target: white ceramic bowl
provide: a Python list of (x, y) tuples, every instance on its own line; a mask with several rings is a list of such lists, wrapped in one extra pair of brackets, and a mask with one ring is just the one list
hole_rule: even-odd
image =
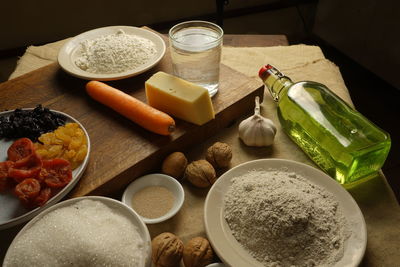
[[(97, 196), (87, 196), (85, 197), (81, 197), (75, 198), (60, 202), (46, 209), (34, 218), (28, 223), (23, 227), (14, 239), (10, 246), (8, 252), (18, 238), (31, 228), (35, 223), (49, 213), (57, 209), (69, 206), (74, 204), (82, 200), (87, 199), (99, 201), (107, 206), (116, 212), (127, 217), (137, 229), (139, 234), (144, 242), (145, 246), (144, 249), (144, 253), (143, 257), (144, 261), (141, 266), (146, 267), (151, 267), (151, 240), (149, 232), (147, 227), (138, 214), (133, 210), (117, 200), (105, 197)], [(9, 253), (7, 252), (4, 259), (3, 266), (6, 267), (7, 259)]]
[(175, 200), (173, 206), (167, 213), (160, 217), (151, 219), (141, 216), (142, 220), (147, 224), (153, 224), (162, 222), (172, 217), (179, 211), (183, 204), (184, 200), (184, 191), (182, 185), (174, 178), (170, 176), (163, 174), (155, 173), (153, 174), (149, 174), (141, 177), (132, 182), (125, 190), (122, 197), (122, 202), (133, 209), (132, 206), (132, 198), (134, 194), (147, 187), (152, 186), (162, 186), (166, 188), (175, 196)]

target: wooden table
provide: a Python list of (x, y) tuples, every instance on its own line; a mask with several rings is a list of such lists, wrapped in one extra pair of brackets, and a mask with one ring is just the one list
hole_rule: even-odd
[[(35, 71), (13, 80), (0, 85), (0, 109), (19, 107), (42, 103), (56, 108), (65, 106), (63, 99), (82, 101), (88, 105), (79, 110), (77, 103), (67, 106), (65, 111), (78, 118), (89, 130), (95, 152), (91, 156), (92, 165), (102, 158), (106, 160), (112, 158), (107, 152), (110, 145), (104, 138), (108, 131), (92, 131), (100, 122), (89, 121), (89, 109), (97, 109), (104, 119), (110, 118), (116, 121), (107, 126), (114, 130), (118, 129), (123, 131), (114, 133), (125, 138), (135, 131), (143, 132), (137, 127), (115, 114), (108, 114), (109, 110), (93, 102), (86, 97), (82, 89), (84, 82), (67, 75), (60, 70), (57, 65), (53, 64), (39, 71)], [(400, 256), (398, 252), (400, 231), (398, 225), (400, 218), (400, 208), (395, 201), (382, 173), (380, 176), (350, 191), (362, 211), (367, 224), (368, 238), (367, 250), (360, 266), (398, 266)], [(203, 210), (202, 205), (208, 190), (198, 190), (187, 183), (183, 183), (187, 196), (183, 207), (179, 213), (169, 220), (163, 223), (155, 225), (148, 225), (150, 233), (154, 236), (161, 232), (168, 231), (174, 232), (187, 242), (188, 235), (188, 225), (202, 221)], [(252, 159), (272, 156), (269, 150), (254, 150), (240, 146), (237, 136), (237, 126), (239, 119), (230, 127), (225, 128), (221, 125), (213, 125), (219, 127), (218, 133), (207, 139), (215, 130), (203, 131), (204, 142), (199, 142), (194, 146), (187, 145), (187, 154), (189, 159), (198, 159), (204, 154), (204, 148), (216, 141), (233, 143), (236, 154), (233, 160), (236, 164)], [(224, 46), (284, 46), (288, 44), (287, 39), (280, 35), (225, 35)], [(0, 263), (10, 243), (23, 225), (0, 231)], [(252, 89), (254, 94), (260, 93), (256, 82), (247, 80), (243, 88)], [(128, 79), (115, 84), (127, 89), (134, 79)], [(196, 233), (189, 233), (193, 235), (204, 235), (204, 229), (199, 225)], [(170, 143), (162, 140), (154, 145), (165, 149), (165, 144)], [(295, 154), (296, 147), (287, 144), (289, 153)], [(120, 191), (112, 194), (104, 192), (108, 196), (120, 198)], [(239, 113), (229, 112), (224, 115), (232, 118)], [(42, 90), (50, 85), (54, 85), (54, 91)], [(229, 124), (231, 120), (222, 119), (223, 125)], [(232, 82), (227, 84), (234, 85), (238, 77), (233, 77)], [(184, 146), (178, 142), (171, 149)], [(142, 81), (147, 77), (145, 75), (137, 78)], [(240, 74), (233, 72), (236, 76), (244, 78)], [(125, 149), (117, 156), (124, 155)], [(230, 72), (225, 66), (223, 71)], [(157, 158), (153, 166), (159, 163)], [(284, 148), (276, 146), (276, 150)], [(244, 96), (250, 99), (252, 95)], [(242, 104), (248, 108), (248, 103)], [(33, 82), (41, 80), (39, 84)], [(105, 163), (105, 167), (111, 165)]]
[[(109, 116), (116, 121), (111, 123), (112, 128), (123, 131), (114, 133), (118, 136), (125, 135), (124, 139), (135, 131), (141, 130), (124, 119), (119, 118), (118, 114), (110, 115), (106, 108), (102, 109), (99, 105), (86, 98), (82, 89), (84, 82), (66, 75), (55, 64), (44, 68), (44, 73), (35, 71), (13, 80), (0, 85), (0, 108), (4, 109), (10, 105), (14, 107), (31, 105), (37, 102), (56, 107), (61, 106), (60, 100), (64, 98), (69, 100), (73, 99), (79, 101), (65, 108), (67, 112), (78, 118), (89, 130), (95, 152), (91, 157), (92, 164), (98, 161), (99, 157), (110, 158), (106, 150), (111, 146), (100, 132), (92, 132), (99, 122), (88, 121), (89, 116), (88, 109), (95, 108), (105, 119)], [(398, 252), (400, 231), (397, 225), (400, 218), (400, 210), (398, 204), (394, 202), (383, 174), (378, 179), (374, 179), (355, 189), (350, 191), (362, 211), (367, 224), (368, 238), (367, 250), (361, 266), (398, 266), (400, 256)], [(147, 225), (152, 236), (164, 231), (169, 231), (182, 234), (180, 237), (187, 233), (187, 226), (194, 221), (188, 216), (188, 210), (191, 210), (191, 215), (197, 214), (201, 218), (203, 210), (201, 204), (207, 194), (207, 190), (198, 190), (183, 182), (187, 197), (181, 211), (171, 219), (163, 223), (155, 225)], [(269, 156), (268, 151), (254, 150), (238, 146), (236, 122), (232, 127), (225, 128), (220, 125), (213, 125), (220, 127), (219, 133), (210, 137), (210, 132), (205, 132), (202, 138), (206, 138), (204, 142), (193, 145), (188, 145), (186, 149), (188, 156), (192, 159), (199, 158), (206, 147), (215, 141), (234, 140), (236, 147), (236, 163), (240, 163), (241, 159), (248, 160), (250, 154), (253, 158)], [(273, 36), (263, 35), (225, 35), (224, 46), (268, 46), (287, 45), (287, 39), (280, 35)], [(0, 261), (1, 261), (10, 243), (22, 226), (0, 231)], [(68, 85), (68, 88), (60, 89), (44, 93), (40, 90), (49, 85), (53, 85), (57, 87)], [(244, 88), (252, 89), (254, 93), (259, 93), (258, 88), (254, 89), (255, 84), (250, 81)], [(105, 195), (120, 198), (120, 192), (112, 190)], [(249, 81), (242, 75), (235, 73), (233, 84), (237, 81), (237, 76), (242, 81)], [(35, 86), (30, 82), (42, 78), (44, 84)], [(128, 86), (133, 79), (114, 84), (124, 86)], [(164, 140), (156, 144), (162, 149), (168, 143)], [(34, 91), (26, 95), (15, 89), (23, 87), (25, 92)], [(86, 103), (83, 111), (78, 109), (78, 104)], [(198, 232), (193, 234), (205, 235), (200, 226)], [(235, 113), (231, 111), (226, 116), (234, 117)], [(50, 79), (41, 77), (45, 74), (50, 75)], [(224, 125), (231, 120), (220, 120)], [(294, 148), (288, 145), (292, 154)], [(137, 78), (143, 80), (145, 76)], [(158, 164), (158, 157), (154, 166)], [(202, 219), (196, 218), (197, 222)], [(239, 109), (237, 106), (233, 111)], [(231, 71), (225, 68), (224, 71)]]
[[(92, 145), (89, 165), (82, 179), (86, 176), (97, 175), (104, 171), (109, 177), (113, 175), (118, 178), (106, 184), (106, 186), (94, 185), (90, 191), (80, 190), (78, 184), (71, 196), (77, 196), (91, 194), (98, 194), (116, 197), (120, 196), (120, 189), (136, 177), (156, 167), (167, 153), (179, 149), (190, 149), (195, 143), (187, 141), (193, 137), (197, 137), (197, 144), (229, 124), (234, 119), (253, 110), (255, 95), (263, 96), (263, 88), (260, 81), (249, 78), (223, 65), (220, 72), (230, 74), (228, 83), (220, 85), (222, 87), (241, 88), (228, 99), (220, 97), (213, 98), (213, 103), (220, 118), (205, 128), (198, 128), (183, 122), (179, 122), (180, 128), (172, 139), (157, 136), (144, 130), (118, 115), (109, 111), (106, 107), (92, 101), (85, 95), (84, 88), (85, 81), (79, 80), (64, 73), (57, 64), (52, 64), (4, 83), (0, 84), (0, 110), (22, 107), (33, 107), (39, 103), (54, 109), (68, 113), (79, 120), (89, 132)], [(224, 46), (268, 46), (289, 45), (286, 37), (282, 35), (224, 35)], [(137, 145), (140, 140), (153, 140), (153, 145), (148, 153), (150, 154), (162, 150), (156, 156), (151, 155), (145, 160), (123, 160), (129, 152), (129, 146)], [(145, 98), (143, 90), (138, 92), (150, 74), (145, 74), (122, 81), (112, 83), (115, 87), (124, 88), (130, 88), (128, 92), (142, 100)], [(1, 239), (0, 250), (0, 263), (9, 244), (22, 226), (17, 226), (0, 232)], [(160, 64), (152, 71), (170, 69), (168, 59)], [(108, 152), (117, 146), (120, 151), (112, 154)], [(106, 164), (107, 160), (112, 162), (116, 157), (119, 164)], [(94, 108), (98, 113), (95, 118), (91, 112)], [(136, 132), (135, 139), (139, 141), (132, 140), (131, 135)], [(109, 141), (121, 140), (118, 144)], [(244, 91), (250, 92), (240, 96)], [(188, 137), (184, 136), (189, 131)]]

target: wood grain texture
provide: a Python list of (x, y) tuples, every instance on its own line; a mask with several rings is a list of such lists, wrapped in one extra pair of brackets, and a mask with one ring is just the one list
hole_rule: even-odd
[[(159, 171), (160, 165), (165, 156), (174, 151), (184, 151), (211, 136), (230, 124), (237, 118), (252, 111), (254, 107), (254, 97), (258, 94), (262, 99), (264, 89), (260, 81), (248, 77), (224, 65), (221, 65), (220, 84), (219, 92), (212, 100), (215, 112), (216, 118), (203, 126), (199, 126), (176, 119), (177, 129), (171, 136), (163, 136), (152, 133), (144, 129), (110, 109), (90, 98), (85, 92), (84, 88), (86, 81), (72, 77), (61, 70), (58, 64), (52, 64), (7, 82), (0, 84), (0, 106), (1, 110), (23, 107), (33, 107), (40, 103), (49, 108), (67, 113), (80, 121), (86, 129), (90, 137), (92, 147), (88, 166), (83, 176), (72, 192), (70, 196), (75, 197), (91, 194), (100, 195), (110, 195), (120, 190), (136, 178), (145, 174)], [(154, 73), (161, 70), (171, 74), (171, 67), (169, 51), (158, 65), (149, 71), (141, 75), (120, 81), (109, 82), (107, 83), (145, 102), (144, 82)]]

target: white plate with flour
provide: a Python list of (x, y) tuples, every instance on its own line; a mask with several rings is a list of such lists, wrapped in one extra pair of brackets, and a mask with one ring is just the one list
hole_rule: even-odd
[[(367, 236), (365, 220), (357, 204), (350, 194), (339, 184), (334, 180), (323, 172), (308, 165), (288, 160), (278, 159), (263, 159), (246, 162), (231, 169), (222, 175), (211, 188), (206, 198), (204, 212), (205, 227), (207, 235), (215, 251), (222, 261), (229, 266), (263, 266), (260, 262), (255, 259), (235, 238), (224, 216), (225, 210), (224, 198), (232, 184), (232, 179), (236, 177), (241, 177), (253, 170), (262, 171), (280, 170), (290, 173), (294, 173), (306, 179), (307, 184), (316, 185), (324, 191), (330, 193), (338, 203), (344, 217), (348, 224), (348, 229), (351, 233), (344, 243), (343, 247), (344, 249), (343, 257), (334, 264), (335, 267), (354, 266), (358, 266), (362, 259), (365, 252), (367, 241)], [(279, 214), (278, 218), (284, 215)]]
[(127, 26), (109, 26), (88, 31), (78, 35), (66, 43), (60, 50), (58, 56), (58, 61), (62, 69), (68, 73), (76, 77), (88, 80), (94, 80), (105, 81), (122, 79), (134, 76), (142, 73), (153, 67), (161, 60), (165, 53), (166, 47), (164, 40), (155, 32), (142, 28)]

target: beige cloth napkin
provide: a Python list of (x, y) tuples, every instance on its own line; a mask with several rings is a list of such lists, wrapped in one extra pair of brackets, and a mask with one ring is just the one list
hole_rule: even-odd
[[(290, 46), (241, 48), (223, 47), (222, 63), (249, 76), (257, 78), (259, 67), (268, 63), (274, 65), (293, 80), (311, 80), (323, 83), (350, 104), (352, 103), (347, 89), (337, 66), (325, 58), (319, 47), (303, 45)], [(400, 228), (397, 226), (400, 220), (400, 208), (382, 173), (375, 178), (350, 191), (360, 207), (367, 223), (368, 243), (362, 266), (399, 266), (400, 258), (398, 251), (400, 247)], [(239, 118), (236, 124), (214, 136), (187, 153), (189, 160), (195, 160), (204, 158), (207, 147), (218, 141), (231, 144), (233, 151), (232, 167), (250, 160), (264, 158), (281, 158), (294, 160), (315, 166), (310, 160), (282, 131), (276, 115), (276, 106), (266, 89), (264, 101), (262, 105), (262, 114), (274, 121), (278, 129), (274, 144), (267, 148), (253, 148), (244, 146), (238, 138), (237, 129), (239, 122), (247, 116)], [(203, 217), (204, 201), (208, 191), (195, 188), (184, 182), (186, 197), (183, 208), (178, 214), (166, 222), (148, 226), (152, 237), (166, 231), (174, 233), (180, 237), (185, 243), (191, 238), (197, 236), (205, 236)], [(58, 50), (68, 40), (64, 40), (39, 47), (30, 46), (19, 61), (16, 69), (9, 78), (13, 78), (56, 61)]]
[(52, 63), (57, 62), (58, 52), (61, 48), (67, 41), (72, 38), (68, 38), (63, 40), (51, 43), (41, 46), (29, 46), (26, 50), (22, 57), (17, 62), (16, 68), (10, 76), (9, 79), (12, 79), (22, 75), (31, 71), (45, 66)]

